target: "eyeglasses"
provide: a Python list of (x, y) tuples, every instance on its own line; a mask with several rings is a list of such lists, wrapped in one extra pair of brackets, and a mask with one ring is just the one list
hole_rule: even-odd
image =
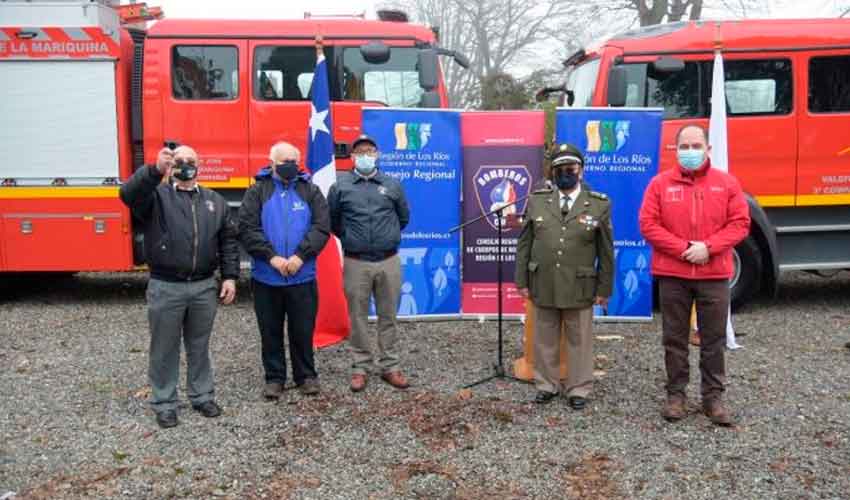
[(352, 152), (352, 155), (363, 155), (377, 157), (379, 152), (375, 149), (361, 150), (359, 149)]
[(553, 173), (561, 172), (568, 173), (578, 174), (581, 169), (581, 165), (578, 163), (567, 163), (553, 167)]
[(178, 166), (188, 165), (191, 166), (196, 166), (196, 161), (193, 159), (183, 160), (185, 159), (176, 159), (175, 161), (175, 165)]
[(698, 143), (681, 143), (677, 146), (679, 150), (683, 151), (692, 149), (693, 150), (704, 150), (706, 146), (702, 143), (696, 142)]

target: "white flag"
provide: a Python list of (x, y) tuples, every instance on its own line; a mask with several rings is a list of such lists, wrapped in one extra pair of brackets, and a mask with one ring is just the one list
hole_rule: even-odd
[[(725, 74), (722, 54), (718, 49), (715, 53), (712, 81), (711, 113), (709, 127), (709, 143), (711, 147), (711, 159), (712, 167), (727, 172), (729, 171), (728, 150), (727, 115), (725, 88)], [(741, 347), (736, 340), (731, 318), (731, 307), (727, 316), (726, 337), (727, 349), (736, 349)]]

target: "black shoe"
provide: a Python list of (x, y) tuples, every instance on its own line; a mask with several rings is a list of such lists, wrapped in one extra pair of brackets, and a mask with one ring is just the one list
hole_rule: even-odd
[(176, 410), (167, 410), (156, 413), (156, 421), (158, 425), (162, 428), (170, 428), (174, 427), (178, 425), (178, 419)]
[(318, 395), (320, 391), (319, 383), (317, 379), (312, 377), (304, 380), (298, 387), (299, 391), (302, 395), (311, 396)]
[(548, 403), (556, 397), (557, 393), (545, 391), (538, 391), (533, 401), (538, 404), (544, 404)]
[(583, 410), (586, 405), (586, 399), (582, 397), (577, 396), (573, 396), (568, 398), (568, 402), (572, 409), (577, 410)]
[(211, 418), (217, 417), (221, 415), (222, 411), (220, 407), (213, 401), (207, 401), (198, 405), (192, 405), (193, 409), (201, 413), (204, 417)]

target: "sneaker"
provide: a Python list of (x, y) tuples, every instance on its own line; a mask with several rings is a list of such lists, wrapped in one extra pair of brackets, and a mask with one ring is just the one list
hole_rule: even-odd
[(272, 382), (274, 383), (266, 383), (263, 392), (263, 396), (268, 400), (275, 400), (279, 399), (282, 395), (285, 386), (281, 383)]
[(160, 428), (170, 428), (174, 427), (178, 425), (178, 419), (176, 410), (167, 410), (156, 413), (156, 421)]
[(220, 416), (222, 412), (221, 407), (211, 400), (205, 402), (198, 405), (192, 405), (193, 409), (197, 411), (207, 418), (214, 418)]
[(733, 423), (732, 418), (720, 399), (713, 398), (708, 400), (703, 400), (703, 412), (715, 425), (724, 426), (731, 426)]
[(667, 401), (662, 411), (663, 418), (670, 422), (674, 422), (680, 420), (686, 416), (686, 398), (680, 394), (672, 394), (668, 396)]
[(388, 372), (381, 375), (382, 380), (383, 380), (390, 385), (398, 389), (405, 389), (409, 388), (409, 384), (405, 378), (400, 371), (391, 371), (393, 372)]
[(298, 387), (299, 391), (302, 395), (311, 396), (317, 395), (320, 391), (320, 387), (319, 383), (317, 379), (312, 377), (304, 380)]

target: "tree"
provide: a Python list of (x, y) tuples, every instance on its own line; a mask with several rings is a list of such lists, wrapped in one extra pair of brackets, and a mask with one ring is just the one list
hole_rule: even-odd
[(390, 0), (382, 6), (400, 8), (411, 14), (414, 21), (431, 26), (439, 26), (440, 44), (445, 47), (463, 53), (469, 57), (471, 66), (469, 71), (464, 71), (452, 64), (444, 65), (446, 79), (451, 105), (457, 107), (474, 107), (482, 104), (482, 84), (488, 78), (508, 73), (511, 66), (532, 53), (532, 46), (553, 39), (554, 28), (566, 21), (576, 0), (546, 0), (535, 2), (524, 0)]

